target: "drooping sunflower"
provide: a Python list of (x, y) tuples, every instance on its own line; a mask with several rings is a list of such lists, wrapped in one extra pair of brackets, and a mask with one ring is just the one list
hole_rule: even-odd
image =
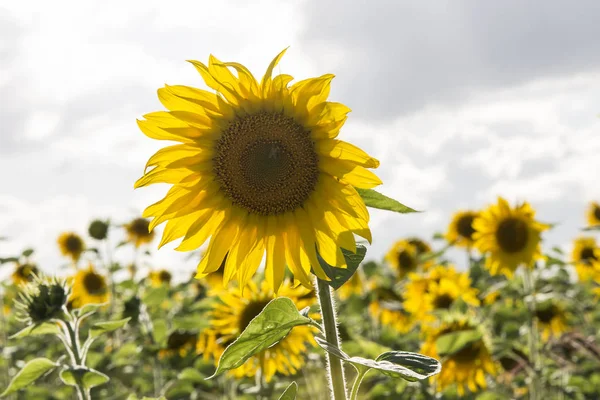
[(75, 233), (71, 232), (65, 232), (60, 235), (57, 240), (60, 250), (63, 255), (71, 258), (76, 263), (85, 249), (85, 245), (83, 240), (80, 236)]
[(475, 211), (460, 211), (454, 214), (446, 232), (445, 237), (448, 242), (458, 247), (470, 248), (473, 247), (474, 241), (473, 237), (475, 230), (473, 227), (473, 221), (478, 217), (479, 213)]
[(600, 203), (596, 202), (591, 202), (589, 205), (587, 212), (587, 220), (588, 226), (600, 226)]
[(574, 264), (580, 281), (588, 281), (599, 275), (599, 272), (596, 267), (597, 263), (600, 259), (600, 250), (594, 237), (582, 237), (575, 239), (571, 256), (571, 260)]
[(385, 260), (391, 265), (398, 276), (401, 279), (405, 277), (410, 273), (417, 271), (419, 266), (417, 250), (416, 246), (412, 244), (407, 240), (398, 240), (392, 247), (385, 256)]
[[(211, 327), (202, 331), (199, 338), (196, 349), (207, 360), (211, 358), (217, 363), (225, 348), (236, 339), (269, 302), (276, 297), (273, 291), (264, 280), (260, 287), (251, 280), (243, 292), (223, 290), (218, 296), (219, 302), (208, 314)], [(285, 338), (273, 346), (252, 357), (244, 364), (231, 372), (236, 378), (255, 377), (259, 368), (268, 383), (276, 372), (285, 375), (294, 375), (302, 366), (309, 346), (316, 346), (313, 336), (313, 328), (306, 326), (297, 326)], [(316, 299), (314, 292), (301, 286), (293, 287), (291, 283), (287, 280), (282, 283), (278, 294), (292, 299), (298, 308), (302, 309), (315, 303)]]
[(179, 330), (176, 330), (169, 335), (167, 339), (166, 347), (159, 351), (159, 357), (161, 359), (174, 356), (185, 357), (189, 353), (194, 350), (198, 337), (197, 333)]
[(425, 333), (426, 338), (420, 352), (428, 356), (441, 360), (442, 366), (440, 374), (431, 378), (439, 383), (438, 388), (441, 392), (451, 385), (456, 384), (457, 393), (463, 397), (466, 389), (474, 393), (481, 389), (486, 389), (486, 374), (495, 376), (498, 370), (492, 358), (490, 348), (483, 334), (480, 334), (480, 338), (469, 343), (456, 353), (443, 357), (439, 356), (436, 342), (441, 336), (462, 331), (480, 331), (478, 325), (465, 316), (456, 316), (444, 321), (437, 327), (428, 329)]
[(96, 272), (91, 264), (87, 269), (78, 271), (75, 276), (71, 279), (72, 291), (69, 301), (73, 308), (80, 308), (87, 304), (101, 304), (106, 303), (109, 299), (109, 290), (105, 277)]
[(149, 159), (144, 176), (136, 182), (135, 188), (157, 183), (173, 184), (165, 198), (147, 208), (143, 215), (153, 218), (150, 228), (168, 220), (160, 245), (183, 237), (177, 250), (186, 251), (198, 248), (210, 238), (208, 248), (198, 267), (198, 278), (217, 270), (227, 254), (224, 281), (236, 278), (243, 287), (254, 275), (266, 252), (265, 277), (275, 291), (282, 282), (286, 263), (303, 286), (312, 286), (310, 275), (311, 265), (318, 278), (327, 279), (317, 259), (317, 251), (328, 264), (340, 267), (347, 265), (340, 248), (355, 251), (354, 232), (370, 241), (369, 216), (363, 201), (354, 187), (369, 189), (381, 184), (380, 179), (366, 168), (378, 168), (379, 162), (360, 149), (337, 138), (350, 110), (342, 104), (327, 101), (333, 76), (329, 74), (289, 84), (293, 76), (283, 74), (273, 77), (272, 72), (286, 50), (274, 58), (261, 81), (257, 81), (246, 67), (236, 62), (222, 62), (210, 55), (208, 66), (198, 61), (191, 61), (209, 87), (217, 93), (185, 86), (167, 86), (158, 91), (159, 99), (168, 110), (147, 114), (138, 124), (143, 133), (154, 139), (176, 141), (181, 143), (161, 150)]
[(371, 317), (382, 325), (390, 327), (400, 333), (405, 333), (410, 331), (415, 325), (417, 321), (413, 316), (404, 309), (403, 304), (403, 298), (390, 288), (378, 287), (371, 291), (372, 297), (368, 309)]
[(167, 270), (164, 269), (157, 271), (151, 271), (148, 276), (152, 286), (157, 287), (170, 284), (172, 278), (172, 274)]
[(541, 233), (550, 227), (535, 220), (535, 212), (531, 206), (525, 202), (512, 209), (505, 199), (498, 197), (498, 203), (481, 212), (479, 216), (474, 220), (473, 225), (476, 231), (473, 235), (475, 246), (481, 253), (487, 254), (485, 265), (492, 275), (503, 274), (510, 278), (519, 265), (532, 266), (535, 260), (543, 258), (541, 251)]
[(155, 235), (154, 231), (150, 230), (150, 223), (147, 219), (143, 218), (136, 218), (124, 226), (127, 233), (129, 242), (133, 243), (136, 248), (142, 245), (147, 243), (151, 243)]
[(551, 337), (558, 338), (568, 329), (567, 314), (565, 308), (559, 303), (555, 301), (547, 301), (536, 306), (535, 315), (538, 322), (538, 327), (541, 332), (542, 338), (544, 341), (548, 341)]
[(32, 282), (34, 278), (38, 273), (38, 269), (35, 265), (27, 263), (25, 264), (17, 263), (15, 270), (11, 276), (14, 284), (18, 286)]

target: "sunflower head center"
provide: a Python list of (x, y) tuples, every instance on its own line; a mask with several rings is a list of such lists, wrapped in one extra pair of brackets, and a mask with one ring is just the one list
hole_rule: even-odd
[(193, 343), (195, 341), (196, 335), (189, 332), (183, 332), (177, 331), (168, 336), (167, 343), (167, 349), (179, 349), (185, 346), (189, 343)]
[(536, 317), (540, 322), (548, 324), (558, 313), (558, 309), (554, 306), (550, 306), (548, 307), (547, 307), (536, 310)]
[(456, 353), (451, 356), (457, 363), (464, 364), (472, 363), (480, 357), (482, 343), (480, 340), (469, 344), (464, 347)]
[(65, 242), (65, 246), (68, 250), (69, 252), (74, 253), (80, 252), (83, 248), (83, 243), (81, 239), (77, 236), (73, 235), (69, 235)]
[(102, 294), (106, 291), (106, 286), (104, 278), (98, 274), (93, 272), (89, 272), (84, 276), (83, 280), (83, 284), (87, 292), (91, 294)]
[(451, 295), (447, 294), (441, 294), (443, 295), (436, 296), (433, 302), (435, 309), (449, 309), (452, 304), (453, 304), (454, 300), (454, 299)]
[(515, 253), (523, 250), (527, 246), (528, 238), (528, 227), (526, 222), (516, 218), (508, 218), (499, 223), (496, 233), (496, 238), (500, 248), (504, 251), (510, 253)]
[(319, 175), (318, 156), (309, 132), (292, 118), (279, 113), (261, 112), (254, 114), (236, 118), (223, 132), (215, 147), (215, 156), (213, 160), (213, 169), (223, 194), (235, 204), (249, 212), (261, 215), (275, 215), (294, 210), (302, 205), (314, 190)]
[(594, 206), (594, 209), (593, 214), (596, 220), (600, 221), (600, 206)]
[(580, 254), (580, 258), (582, 262), (587, 263), (591, 263), (591, 261), (596, 260), (597, 260), (597, 257), (593, 248), (589, 247), (586, 247), (581, 250)]
[(249, 303), (243, 310), (240, 316), (239, 321), (239, 331), (243, 332), (249, 324), (264, 308), (269, 302), (269, 300), (257, 300)]
[(137, 218), (131, 222), (130, 227), (130, 231), (137, 236), (140, 237), (148, 236), (150, 234), (149, 229), (149, 221), (143, 218)]
[(415, 268), (416, 266), (416, 261), (414, 257), (406, 250), (403, 250), (399, 252), (398, 257), (398, 264), (400, 268), (400, 270), (405, 271), (409, 271)]
[(457, 225), (457, 230), (460, 236), (467, 239), (472, 240), (475, 230), (472, 226), (473, 222), (475, 218), (473, 215), (466, 215), (458, 220)]
[(159, 272), (159, 278), (160, 282), (167, 283), (168, 283), (171, 281), (172, 277), (171, 273), (169, 271), (163, 270)]
[(417, 255), (430, 252), (431, 250), (430, 246), (422, 240), (418, 238), (411, 238), (408, 242), (415, 247)]

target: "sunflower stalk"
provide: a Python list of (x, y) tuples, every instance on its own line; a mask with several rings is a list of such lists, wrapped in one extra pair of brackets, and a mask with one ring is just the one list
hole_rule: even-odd
[(368, 371), (368, 369), (363, 369), (361, 370), (357, 370), (357, 375), (353, 384), (350, 397), (350, 400), (357, 400), (358, 398), (359, 388), (361, 384), (364, 377)]
[[(60, 320), (63, 329), (68, 334), (67, 340), (62, 340), (71, 358), (74, 367), (84, 367), (78, 332), (79, 320), (76, 318), (70, 322), (66, 317)], [(75, 377), (77, 385), (76, 388), (79, 400), (91, 400), (90, 390), (85, 387), (80, 375), (76, 375)]]
[(538, 334), (538, 330), (536, 318), (536, 310), (537, 306), (536, 301), (535, 284), (535, 280), (533, 272), (530, 268), (525, 268), (525, 271), (523, 281), (525, 294), (529, 300), (527, 303), (529, 312), (529, 334), (528, 341), (530, 352), (531, 365), (532, 365), (529, 385), (530, 397), (531, 400), (538, 400), (540, 397), (539, 373), (541, 370), (540, 360), (538, 348), (539, 341)]
[[(319, 302), (325, 335), (327, 342), (336, 347), (340, 347), (339, 333), (337, 327), (336, 314), (331, 290), (327, 283), (317, 278), (317, 289)], [(328, 380), (332, 396), (332, 400), (346, 400), (346, 384), (342, 360), (326, 352)]]

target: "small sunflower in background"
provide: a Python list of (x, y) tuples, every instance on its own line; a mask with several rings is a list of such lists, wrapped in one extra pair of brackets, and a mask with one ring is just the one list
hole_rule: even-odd
[[(264, 280), (259, 286), (250, 280), (242, 295), (239, 291), (221, 291), (216, 305), (208, 314), (211, 327), (203, 330), (199, 337), (196, 349), (206, 360), (213, 359), (216, 364), (226, 347), (236, 339), (272, 299), (276, 298), (273, 291)], [(316, 346), (313, 336), (314, 328), (306, 326), (297, 326), (282, 340), (273, 346), (250, 358), (246, 363), (229, 373), (238, 378), (247, 377), (255, 377), (259, 368), (268, 383), (277, 372), (284, 375), (293, 375), (301, 368), (305, 361), (304, 357), (308, 351), (308, 346)], [(302, 286), (293, 287), (289, 281), (285, 280), (280, 287), (279, 295), (290, 298), (300, 310), (316, 303), (316, 298), (314, 292)]]
[(303, 286), (312, 287), (311, 268), (320, 279), (328, 279), (318, 260), (317, 253), (330, 265), (345, 268), (346, 262), (341, 248), (356, 252), (355, 234), (371, 241), (368, 210), (355, 188), (372, 189), (382, 182), (370, 169), (379, 167), (379, 161), (355, 146), (337, 139), (350, 109), (342, 104), (327, 101), (333, 74), (298, 81), (290, 86), (293, 77), (289, 75), (271, 76), (285, 49), (272, 60), (262, 80), (257, 81), (249, 70), (239, 63), (221, 61), (210, 55), (208, 66), (196, 60), (191, 62), (213, 92), (185, 86), (167, 86), (158, 91), (159, 99), (168, 110), (147, 114), (137, 124), (149, 138), (181, 142), (156, 152), (147, 163), (145, 174), (135, 184), (135, 188), (157, 183), (173, 184), (165, 198), (147, 208), (142, 215), (153, 218), (150, 228), (167, 221), (160, 245), (183, 238), (177, 249), (181, 251), (195, 250), (209, 240), (208, 247), (198, 267), (199, 278), (217, 270), (227, 255), (224, 283), (235, 277), (242, 288), (253, 277), (266, 253), (265, 279), (276, 292), (283, 280), (286, 264)]
[(565, 332), (568, 330), (568, 321), (567, 323), (568, 316), (563, 305), (558, 302), (553, 300), (550, 300), (536, 305), (535, 316), (538, 322), (538, 327), (541, 332), (542, 338), (545, 342), (552, 338), (558, 338)]
[(359, 270), (356, 270), (352, 277), (339, 288), (336, 292), (341, 300), (345, 300), (349, 298), (354, 295), (361, 296), (364, 292), (364, 281)]
[(163, 359), (169, 357), (177, 356), (184, 357), (194, 350), (198, 339), (198, 335), (199, 334), (182, 330), (176, 330), (169, 335), (167, 339), (166, 347), (159, 351), (159, 358)]
[(414, 246), (416, 250), (417, 256), (420, 256), (424, 254), (430, 253), (432, 250), (431, 246), (425, 241), (420, 238), (416, 237), (411, 237), (406, 239), (408, 243)]
[(417, 271), (419, 265), (417, 247), (409, 242), (408, 240), (398, 240), (392, 247), (385, 256), (385, 260), (390, 264), (400, 279), (402, 279), (410, 273)]
[(85, 249), (85, 244), (83, 240), (80, 236), (75, 233), (71, 232), (65, 232), (60, 235), (57, 240), (60, 250), (63, 255), (71, 258), (76, 263), (80, 258)]
[(72, 279), (72, 292), (69, 301), (73, 308), (80, 308), (87, 304), (102, 304), (108, 302), (109, 298), (109, 290), (105, 277), (96, 272), (91, 264), (87, 269), (78, 271)]
[(28, 283), (33, 281), (34, 278), (39, 272), (38, 268), (34, 264), (26, 263), (25, 264), (17, 263), (14, 271), (11, 277), (14, 284), (18, 286)]
[(508, 202), (503, 197), (498, 197), (498, 203), (481, 212), (479, 216), (474, 220), (473, 225), (476, 231), (473, 236), (476, 248), (483, 254), (487, 254), (485, 265), (492, 275), (503, 274), (510, 278), (519, 265), (532, 266), (535, 260), (542, 259), (541, 248), (541, 233), (550, 227), (535, 220), (535, 210), (526, 202), (511, 208)]
[[(437, 381), (439, 391), (443, 391), (448, 387), (455, 384), (459, 395), (464, 396), (467, 389), (471, 392), (475, 393), (487, 387), (486, 375), (495, 376), (498, 371), (491, 354), (491, 347), (477, 324), (466, 316), (451, 316), (435, 327), (428, 328), (425, 332), (425, 341), (422, 346), (420, 352), (428, 356), (441, 360), (442, 366), (440, 374), (430, 379)], [(471, 339), (459, 350), (453, 354), (440, 356), (438, 346), (440, 337), (449, 334), (454, 334), (467, 331)]]
[(368, 308), (370, 316), (384, 326), (390, 327), (399, 333), (405, 333), (410, 331), (415, 325), (417, 320), (403, 308), (403, 298), (390, 288), (380, 287), (376, 287), (371, 292), (372, 297)]
[(600, 248), (598, 248), (596, 240), (594, 237), (581, 237), (576, 239), (575, 239), (571, 256), (571, 260), (575, 266), (578, 276), (580, 281), (588, 281), (594, 279), (599, 273), (596, 267), (597, 263), (600, 259)]
[(459, 211), (453, 215), (453, 217), (444, 236), (446, 240), (454, 246), (467, 248), (469, 249), (473, 247), (474, 241), (473, 237), (475, 230), (473, 226), (473, 222), (479, 215), (479, 213), (475, 211)]
[(170, 285), (172, 278), (172, 274), (167, 270), (163, 269), (158, 271), (151, 271), (148, 276), (150, 282), (153, 287), (159, 287), (164, 285), (166, 286)]
[(425, 306), (426, 295), (432, 282), (438, 283), (443, 279), (458, 279), (459, 273), (453, 268), (449, 268), (442, 265), (437, 265), (428, 270), (426, 273), (412, 273), (408, 275), (408, 280), (404, 288), (405, 308), (413, 314), (418, 314)]
[(134, 244), (135, 247), (138, 248), (144, 244), (152, 243), (155, 235), (154, 231), (151, 231), (149, 227), (150, 224), (148, 220), (144, 218), (135, 218), (130, 222), (124, 225), (128, 237), (128, 241)]
[(600, 203), (596, 202), (591, 202), (589, 205), (586, 215), (587, 215), (587, 222), (588, 226), (600, 226)]

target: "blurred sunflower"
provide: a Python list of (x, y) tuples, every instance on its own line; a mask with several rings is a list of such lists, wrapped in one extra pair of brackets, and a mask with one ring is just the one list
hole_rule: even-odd
[(490, 347), (486, 342), (483, 334), (479, 333), (479, 339), (471, 341), (456, 353), (441, 357), (438, 353), (438, 339), (443, 335), (466, 331), (479, 331), (478, 325), (465, 316), (455, 316), (444, 321), (437, 327), (425, 331), (426, 338), (420, 352), (428, 356), (441, 360), (442, 366), (440, 374), (432, 378), (439, 383), (438, 390), (443, 391), (450, 385), (455, 384), (459, 395), (464, 397), (466, 388), (473, 393), (486, 388), (486, 373), (493, 376), (497, 375), (497, 369), (491, 355)]
[(596, 202), (591, 202), (588, 208), (587, 215), (587, 220), (588, 226), (600, 226), (600, 203)]
[(109, 298), (109, 292), (106, 280), (103, 276), (95, 272), (94, 268), (90, 265), (87, 270), (79, 270), (72, 279), (71, 277), (72, 291), (69, 301), (73, 308), (80, 308), (87, 304), (102, 304), (108, 302)]
[(481, 212), (479, 216), (474, 220), (473, 225), (476, 231), (473, 235), (475, 246), (480, 252), (487, 254), (485, 265), (492, 275), (503, 274), (510, 278), (519, 265), (531, 266), (535, 260), (543, 258), (540, 244), (542, 231), (549, 229), (548, 225), (539, 222), (534, 219), (535, 212), (527, 202), (512, 208), (504, 198), (498, 197), (498, 203)]
[(600, 271), (594, 268), (597, 264), (596, 262), (600, 260), (600, 248), (598, 248), (596, 240), (594, 237), (582, 237), (575, 239), (571, 256), (571, 260), (574, 264), (580, 281), (588, 281), (593, 279), (598, 275)]
[(417, 237), (412, 237), (407, 239), (408, 243), (414, 246), (416, 250), (417, 256), (428, 253), (432, 251), (431, 247), (428, 243)]
[(384, 326), (388, 326), (400, 333), (405, 333), (410, 331), (415, 325), (417, 321), (412, 315), (404, 310), (402, 297), (395, 292), (390, 288), (378, 287), (371, 291), (372, 297), (368, 310), (371, 317), (376, 320)]
[(357, 269), (350, 279), (345, 283), (336, 291), (340, 299), (341, 300), (345, 300), (349, 298), (354, 295), (361, 296), (364, 290), (363, 285), (363, 280), (361, 277), (361, 273)]
[(473, 235), (476, 231), (473, 227), (473, 222), (479, 215), (479, 213), (474, 211), (460, 211), (455, 213), (448, 227), (448, 231), (445, 235), (446, 240), (453, 245), (460, 247), (470, 248), (474, 245)]
[(168, 271), (164, 269), (157, 271), (151, 271), (148, 276), (152, 286), (157, 287), (159, 287), (165, 285), (169, 286), (172, 278), (172, 274)]
[(136, 248), (142, 245), (147, 243), (151, 243), (155, 236), (155, 232), (150, 230), (150, 223), (147, 219), (143, 218), (136, 218), (124, 226), (128, 236), (128, 241), (134, 244)]
[[(226, 347), (236, 339), (271, 300), (276, 297), (273, 291), (264, 280), (259, 288), (254, 282), (250, 281), (244, 292), (223, 290), (218, 296), (219, 303), (209, 312), (210, 328), (203, 330), (199, 338), (196, 349), (207, 360), (212, 357), (216, 364)], [(316, 345), (313, 336), (314, 328), (306, 326), (297, 326), (286, 337), (275, 345), (252, 357), (244, 364), (231, 372), (236, 378), (247, 377), (255, 377), (259, 368), (268, 383), (276, 372), (285, 375), (294, 375), (304, 363), (304, 357), (308, 351), (307, 344), (312, 346)], [(293, 287), (287, 280), (282, 283), (279, 294), (293, 300), (299, 310), (315, 304), (316, 298), (314, 292), (301, 286)]]
[(26, 263), (27, 264), (23, 264), (17, 263), (15, 270), (11, 276), (14, 284), (19, 286), (33, 281), (34, 276), (38, 275), (38, 269), (35, 265)]
[(537, 305), (535, 315), (538, 322), (538, 327), (541, 332), (543, 341), (548, 341), (551, 337), (558, 338), (568, 329), (567, 320), (567, 313), (562, 305), (555, 301), (548, 301)]
[(170, 334), (167, 339), (166, 347), (159, 351), (159, 358), (163, 359), (169, 357), (177, 356), (184, 357), (192, 351), (194, 350), (199, 334), (191, 332), (178, 330)]
[(70, 232), (65, 232), (59, 236), (57, 241), (61, 252), (64, 256), (68, 256), (76, 263), (85, 249), (85, 245), (83, 239), (78, 235), (74, 233)]
[(136, 188), (155, 183), (173, 184), (165, 198), (147, 208), (143, 215), (153, 218), (150, 228), (168, 220), (160, 245), (184, 237), (177, 250), (186, 251), (197, 249), (210, 238), (208, 248), (198, 267), (198, 278), (217, 270), (227, 254), (224, 281), (236, 278), (243, 288), (255, 273), (266, 252), (265, 278), (276, 292), (283, 280), (286, 263), (304, 286), (312, 287), (311, 266), (318, 278), (327, 279), (317, 259), (317, 252), (331, 266), (346, 267), (341, 248), (356, 252), (354, 233), (370, 241), (369, 215), (362, 199), (355, 188), (370, 189), (382, 183), (368, 168), (378, 168), (379, 162), (354, 145), (336, 139), (349, 111), (345, 105), (327, 101), (333, 76), (329, 74), (288, 85), (293, 78), (290, 74), (272, 77), (272, 73), (285, 51), (274, 57), (260, 83), (243, 64), (232, 62), (222, 62), (210, 55), (208, 66), (198, 61), (191, 61), (209, 87), (218, 93), (182, 86), (167, 86), (158, 91), (159, 98), (168, 111), (147, 114), (137, 125), (150, 138), (182, 142), (158, 151), (148, 162), (144, 176), (135, 183)]
[(407, 276), (408, 274), (416, 271), (419, 265), (418, 260), (417, 247), (409, 242), (408, 240), (398, 240), (392, 247), (385, 256), (385, 260), (391, 265), (398, 276), (401, 279)]

